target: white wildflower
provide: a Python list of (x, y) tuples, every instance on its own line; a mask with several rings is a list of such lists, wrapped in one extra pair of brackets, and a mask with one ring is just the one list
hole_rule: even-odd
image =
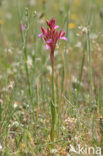
[(80, 30), (84, 27), (82, 26), (78, 26), (78, 30), (79, 28)]
[(14, 108), (16, 108), (18, 106), (16, 101), (15, 103), (14, 101)]
[(14, 86), (14, 81), (11, 81), (9, 85), (8, 86), (8, 90), (12, 90)]
[(12, 54), (13, 53), (11, 49), (9, 49), (7, 50), (8, 54)]
[(88, 30), (87, 27), (83, 27), (82, 29), (82, 33), (85, 34), (87, 34)]
[(53, 154), (57, 153), (57, 149), (51, 149), (51, 154)]
[(2, 145), (0, 143), (0, 150), (2, 150)]

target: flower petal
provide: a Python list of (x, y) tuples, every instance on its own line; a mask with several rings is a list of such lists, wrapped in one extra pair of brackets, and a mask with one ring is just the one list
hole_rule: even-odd
[(45, 42), (49, 44), (52, 43), (52, 39), (49, 40)]
[(64, 37), (65, 36), (65, 32), (62, 32), (61, 37)]
[(23, 22), (22, 27), (23, 32), (26, 28), (25, 24)]
[(47, 43), (46, 45), (46, 48), (47, 50), (51, 48), (50, 47)]
[(49, 22), (48, 20), (46, 21), (48, 26), (49, 26), (50, 29), (54, 29), (55, 25), (55, 19), (53, 17)]
[(43, 35), (41, 32), (39, 35), (38, 33), (38, 38), (42, 37)]
[(63, 31), (61, 29), (59, 32), (58, 38), (60, 38)]
[(69, 40), (65, 37), (61, 37), (59, 38), (66, 41)]
[(57, 25), (55, 25), (54, 29), (58, 29), (60, 27)]
[(47, 31), (44, 27), (42, 27), (41, 25), (41, 30), (44, 36), (45, 35), (46, 37)]

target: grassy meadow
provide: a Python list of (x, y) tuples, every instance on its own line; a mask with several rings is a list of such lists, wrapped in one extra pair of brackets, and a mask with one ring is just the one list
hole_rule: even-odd
[[(49, 156), (53, 155), (56, 156), (75, 156), (79, 155), (71, 150), (72, 145), (78, 152), (78, 145), (83, 148), (94, 147), (92, 148), (100, 147), (102, 153), (97, 153), (91, 149), (90, 151), (78, 153), (80, 156), (91, 155), (103, 155), (103, 1), (101, 0), (23, 0), (0, 0), (0, 156)], [(50, 134), (52, 122), (51, 115), (52, 81), (52, 71), (50, 57), (50, 51), (45, 49), (45, 42), (40, 38), (39, 40), (38, 36), (41, 32), (41, 26), (47, 28), (46, 23), (46, 19), (50, 20), (53, 16), (56, 21), (56, 25), (60, 25), (58, 30), (62, 29), (66, 32), (67, 42), (60, 40), (57, 43), (54, 55), (55, 59), (54, 76), (54, 88), (55, 106), (57, 114), (55, 128), (55, 137), (53, 143), (50, 138)], [(23, 23), (25, 26), (25, 30), (22, 30)]]

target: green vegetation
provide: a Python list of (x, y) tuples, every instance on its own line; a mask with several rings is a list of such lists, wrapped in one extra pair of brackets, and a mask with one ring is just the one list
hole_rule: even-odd
[[(103, 155), (103, 1), (101, 0), (37, 0), (0, 0), (0, 156), (50, 156), (48, 155), (62, 156), (77, 155), (70, 151), (70, 144), (77, 149), (78, 145), (82, 147), (88, 146), (89, 147), (101, 147)], [(38, 35), (41, 31), (40, 27), (43, 26), (46, 28), (46, 19), (50, 20), (53, 16), (56, 20), (56, 24), (66, 32), (67, 42), (63, 41), (58, 41), (55, 51), (55, 59), (54, 85), (52, 88), (52, 71), (50, 57), (50, 51), (45, 49), (45, 44), (42, 39), (38, 39)], [(53, 99), (55, 99), (55, 107), (57, 115), (57, 119), (55, 127), (55, 139), (52, 143), (50, 138), (51, 126), (51, 103), (52, 89), (53, 91)], [(21, 30), (24, 23), (25, 30)]]

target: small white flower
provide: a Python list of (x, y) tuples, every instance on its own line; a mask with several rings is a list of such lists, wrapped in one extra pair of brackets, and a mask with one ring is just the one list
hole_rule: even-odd
[(81, 35), (78, 33), (75, 35), (78, 37)]
[(12, 124), (12, 126), (14, 126), (18, 127), (19, 125), (20, 124), (16, 121), (15, 120)]
[(7, 53), (8, 51), (8, 54), (12, 54), (13, 53), (11, 49), (8, 49)]
[(9, 85), (8, 86), (8, 90), (12, 90), (14, 86), (14, 81), (11, 81)]
[(57, 153), (57, 149), (51, 149), (51, 154), (53, 154)]
[(80, 30), (84, 27), (82, 26), (78, 26), (78, 30), (79, 28)]
[(87, 34), (88, 30), (87, 27), (83, 27), (82, 29), (82, 33), (85, 34)]
[(0, 143), (0, 150), (2, 150), (2, 145)]
[(15, 103), (14, 101), (14, 108), (16, 108), (18, 106), (16, 101)]

